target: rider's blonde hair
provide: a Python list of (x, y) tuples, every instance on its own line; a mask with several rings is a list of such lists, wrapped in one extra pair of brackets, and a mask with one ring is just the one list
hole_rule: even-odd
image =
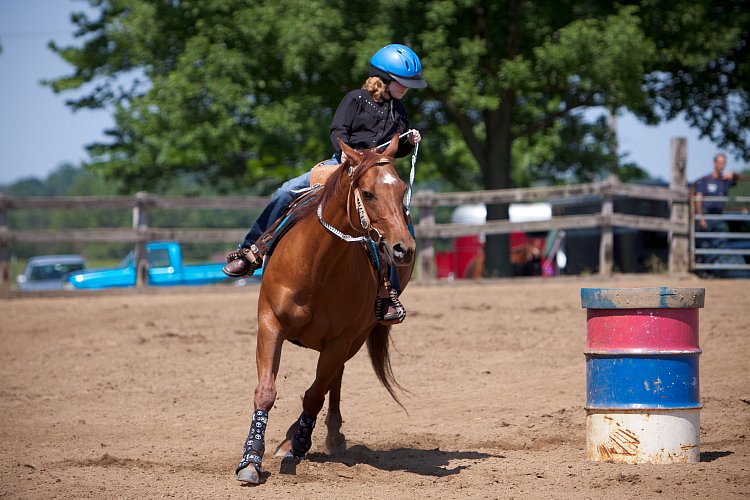
[(362, 87), (365, 90), (370, 93), (374, 101), (378, 102), (382, 102), (386, 100), (390, 99), (390, 95), (387, 86), (382, 79), (376, 76), (370, 76), (364, 83)]

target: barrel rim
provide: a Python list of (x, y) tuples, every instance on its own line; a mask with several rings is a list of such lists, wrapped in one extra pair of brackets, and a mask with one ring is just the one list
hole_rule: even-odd
[(677, 411), (699, 411), (705, 407), (700, 403), (697, 403), (693, 406), (660, 406), (630, 405), (627, 407), (595, 406), (585, 405), (584, 408), (588, 413), (612, 413), (616, 414), (621, 413), (667, 413)]
[(703, 352), (699, 347), (694, 349), (684, 349), (679, 350), (675, 349), (670, 350), (650, 349), (633, 348), (633, 349), (626, 348), (610, 349), (612, 350), (602, 349), (588, 350), (584, 351), (584, 356), (611, 356), (615, 355), (628, 356), (659, 356), (664, 355), (668, 356), (691, 355), (699, 355)]
[(635, 288), (581, 288), (581, 299), (583, 308), (592, 309), (659, 309), (670, 308), (683, 309), (704, 308), (705, 288), (682, 288), (663, 286), (665, 287)]

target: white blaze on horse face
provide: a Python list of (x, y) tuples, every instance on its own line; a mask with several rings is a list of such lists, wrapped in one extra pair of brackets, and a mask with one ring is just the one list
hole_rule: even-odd
[(382, 178), (382, 183), (387, 184), (394, 184), (398, 182), (398, 180), (396, 177), (389, 173), (385, 173)]

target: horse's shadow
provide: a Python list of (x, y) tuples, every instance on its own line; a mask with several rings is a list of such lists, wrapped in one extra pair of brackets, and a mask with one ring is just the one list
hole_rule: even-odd
[[(403, 471), (421, 475), (436, 477), (443, 477), (458, 474), (470, 465), (458, 465), (450, 468), (450, 462), (457, 460), (481, 460), (489, 458), (506, 458), (502, 455), (496, 455), (473, 451), (444, 451), (437, 449), (398, 448), (389, 450), (372, 450), (362, 445), (356, 445), (347, 449), (345, 453), (338, 455), (329, 455), (321, 453), (311, 453), (305, 459), (311, 462), (322, 463), (341, 463), (349, 467), (359, 464), (365, 464), (387, 472)], [(296, 474), (296, 467), (298, 462), (286, 459), (282, 463), (280, 474)]]
[(733, 452), (729, 451), (710, 451), (706, 452), (700, 452), (700, 462), (713, 462), (713, 461), (733, 454)]

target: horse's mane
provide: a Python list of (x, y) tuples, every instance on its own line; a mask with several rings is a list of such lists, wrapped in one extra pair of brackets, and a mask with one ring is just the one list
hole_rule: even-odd
[(323, 188), (317, 193), (312, 196), (309, 202), (299, 208), (296, 215), (297, 220), (305, 218), (316, 212), (318, 205), (322, 204), (326, 207), (332, 199), (341, 196), (345, 197), (350, 184), (357, 185), (358, 181), (368, 170), (384, 161), (392, 162), (393, 158), (375, 151), (375, 148), (362, 151), (363, 156), (362, 160), (355, 170), (351, 179), (349, 177), (348, 171), (352, 163), (350, 158), (347, 158), (337, 169), (332, 172)]

